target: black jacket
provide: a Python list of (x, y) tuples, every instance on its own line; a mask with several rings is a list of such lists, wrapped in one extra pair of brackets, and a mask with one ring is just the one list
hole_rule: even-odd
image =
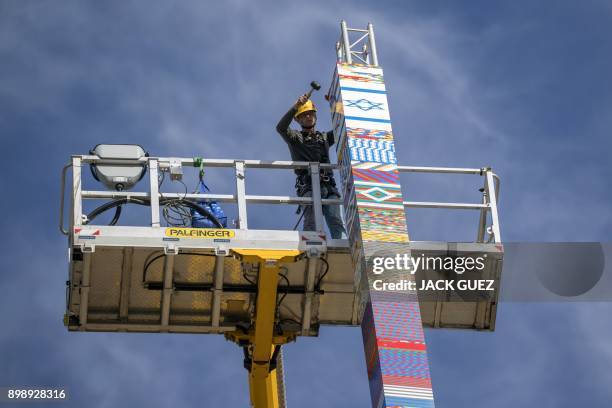
[[(326, 163), (330, 163), (329, 154), (329, 148), (335, 143), (333, 131), (329, 131), (324, 133), (317, 131), (312, 134), (308, 132), (304, 132), (289, 128), (289, 126), (296, 112), (296, 108), (292, 107), (280, 120), (276, 127), (277, 131), (288, 145), (290, 152), (293, 161), (302, 161)], [(308, 169), (296, 169), (295, 173), (300, 176), (308, 174)], [(331, 177), (332, 173), (329, 169), (324, 172)]]

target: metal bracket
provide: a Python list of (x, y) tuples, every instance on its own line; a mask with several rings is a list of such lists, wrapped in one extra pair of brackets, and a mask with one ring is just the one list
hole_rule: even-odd
[(230, 254), (230, 253), (229, 249), (220, 247), (216, 248), (215, 249), (215, 255), (218, 256), (229, 256)]
[(169, 160), (169, 172), (171, 180), (182, 180), (183, 174), (182, 164), (180, 160), (178, 159), (173, 158)]
[(326, 251), (324, 251), (317, 247), (312, 247), (307, 249), (306, 254), (307, 258), (321, 258), (325, 252)]
[(172, 244), (170, 244), (164, 247), (164, 254), (167, 255), (178, 255), (179, 251), (179, 248)]
[(95, 251), (95, 244), (86, 244), (82, 243), (81, 245), (80, 243), (81, 252), (84, 253), (94, 253)]

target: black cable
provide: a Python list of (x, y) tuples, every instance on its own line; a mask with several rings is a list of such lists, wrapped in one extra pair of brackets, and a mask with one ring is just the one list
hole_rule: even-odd
[(145, 283), (146, 281), (146, 277), (148, 269), (152, 263), (156, 261), (156, 260), (166, 256), (165, 252), (155, 257), (146, 263), (143, 270), (142, 282)]
[(131, 203), (145, 206), (150, 205), (150, 201), (148, 204), (145, 200), (138, 198), (119, 198), (106, 203), (96, 208), (91, 212), (87, 216), (84, 225), (88, 224), (99, 215), (104, 212), (116, 207), (127, 203)]
[[(291, 285), (289, 280), (287, 276), (283, 274), (279, 273), (279, 276), (283, 278), (286, 281), (287, 285), (285, 289), (285, 293), (282, 294), (277, 303), (275, 312), (277, 324), (279, 325), (284, 321), (280, 319), (280, 310), (282, 303), (288, 294), (289, 293), (289, 289)], [(274, 353), (276, 354), (277, 353), (277, 349), (275, 349)]]
[(115, 213), (109, 225), (112, 226), (116, 225), (121, 215), (122, 211), (122, 206), (120, 205), (116, 207)]
[(251, 284), (256, 286), (257, 284), (251, 280), (247, 277), (246, 272), (243, 272), (243, 275), (242, 275), (245, 280)]
[(217, 257), (217, 255), (213, 254), (206, 254), (190, 252), (180, 252), (179, 255), (189, 255), (207, 257)]
[(300, 223), (300, 222), (304, 216), (305, 212), (305, 210), (304, 208), (301, 212), (301, 214), (298, 220), (295, 225), (294, 224), (293, 230), (296, 230)]
[[(84, 223), (84, 226), (88, 224), (100, 214), (111, 209), (128, 203), (146, 206), (150, 206), (150, 198), (120, 198), (106, 203), (98, 207), (87, 215), (87, 219)], [(223, 228), (223, 226), (220, 222), (210, 211), (196, 203), (186, 199), (185, 199), (180, 202), (185, 206), (190, 208), (212, 221), (217, 228)], [(164, 205), (177, 199), (161, 197), (159, 201), (160, 205)]]
[[(184, 202), (188, 193), (188, 188), (182, 180), (172, 180), (177, 181), (183, 185), (184, 189), (184, 193), (183, 197), (173, 198), (169, 198), (164, 202), (162, 210), (162, 215), (167, 224), (173, 226), (187, 226), (192, 224), (192, 215), (190, 211), (183, 206), (183, 202)], [(162, 193), (160, 193), (161, 199), (165, 198)]]
[(320, 290), (320, 286), (321, 282), (328, 272), (329, 270), (329, 264), (326, 259), (323, 258), (319, 258), (325, 263), (326, 267), (326, 268), (324, 272), (318, 280), (315, 286), (316, 290)]
[(183, 227), (191, 225), (192, 216), (190, 210), (184, 206), (182, 200), (178, 199), (178, 200), (166, 203), (162, 209), (162, 215), (167, 224), (171, 226), (179, 227)]
[(303, 324), (295, 319), (289, 318), (283, 318), (285, 319), (281, 319), (280, 322), (281, 323), (286, 322), (284, 321), (289, 321), (297, 324), (301, 326)]
[[(243, 271), (243, 275), (242, 275), (245, 280), (253, 285), (257, 285), (257, 283), (253, 281), (247, 276), (246, 271)], [(283, 277), (286, 281), (287, 282), (287, 286), (290, 286), (290, 283), (286, 276), (283, 276), (285, 275), (279, 273), (279, 276)]]
[(279, 275), (283, 278), (284, 278), (287, 283), (287, 286), (290, 286), (290, 282), (287, 277), (286, 275), (280, 274)]
[(287, 276), (284, 275), (279, 273), (279, 276), (283, 278), (284, 278), (287, 283), (287, 285), (285, 293), (282, 295), (277, 304), (277, 308), (279, 308), (281, 304), (287, 295), (289, 291), (290, 282), (287, 277)]
[(163, 183), (165, 179), (165, 171), (162, 171), (160, 175), (158, 175), (158, 189), (160, 188)]

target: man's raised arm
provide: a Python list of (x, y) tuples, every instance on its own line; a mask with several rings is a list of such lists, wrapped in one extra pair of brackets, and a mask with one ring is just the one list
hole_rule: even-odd
[(292, 106), (288, 112), (281, 118), (276, 127), (276, 131), (282, 136), (286, 143), (290, 143), (292, 139), (291, 133), (289, 127), (292, 120), (297, 110), (295, 106)]
[(290, 143), (294, 137), (291, 132), (289, 127), (299, 106), (303, 104), (308, 100), (308, 96), (305, 94), (300, 96), (295, 103), (279, 121), (276, 127), (277, 132), (280, 134), (287, 143)]

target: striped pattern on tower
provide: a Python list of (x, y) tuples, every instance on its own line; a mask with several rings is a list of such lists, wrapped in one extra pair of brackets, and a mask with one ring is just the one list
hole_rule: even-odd
[[(380, 291), (372, 289), (373, 280), (384, 275), (373, 275), (368, 268), (368, 259), (381, 251), (391, 254), (395, 252), (407, 252), (406, 244), (409, 240), (404, 209), (382, 69), (366, 66), (338, 63), (328, 96), (332, 113), (332, 122), (337, 142), (336, 146), (342, 181), (346, 227), (352, 251), (356, 279), (363, 291), (363, 302), (360, 306), (362, 334), (373, 407), (434, 407), (433, 396), (425, 342), (416, 291)], [(413, 279), (412, 274), (393, 271), (392, 276)]]

